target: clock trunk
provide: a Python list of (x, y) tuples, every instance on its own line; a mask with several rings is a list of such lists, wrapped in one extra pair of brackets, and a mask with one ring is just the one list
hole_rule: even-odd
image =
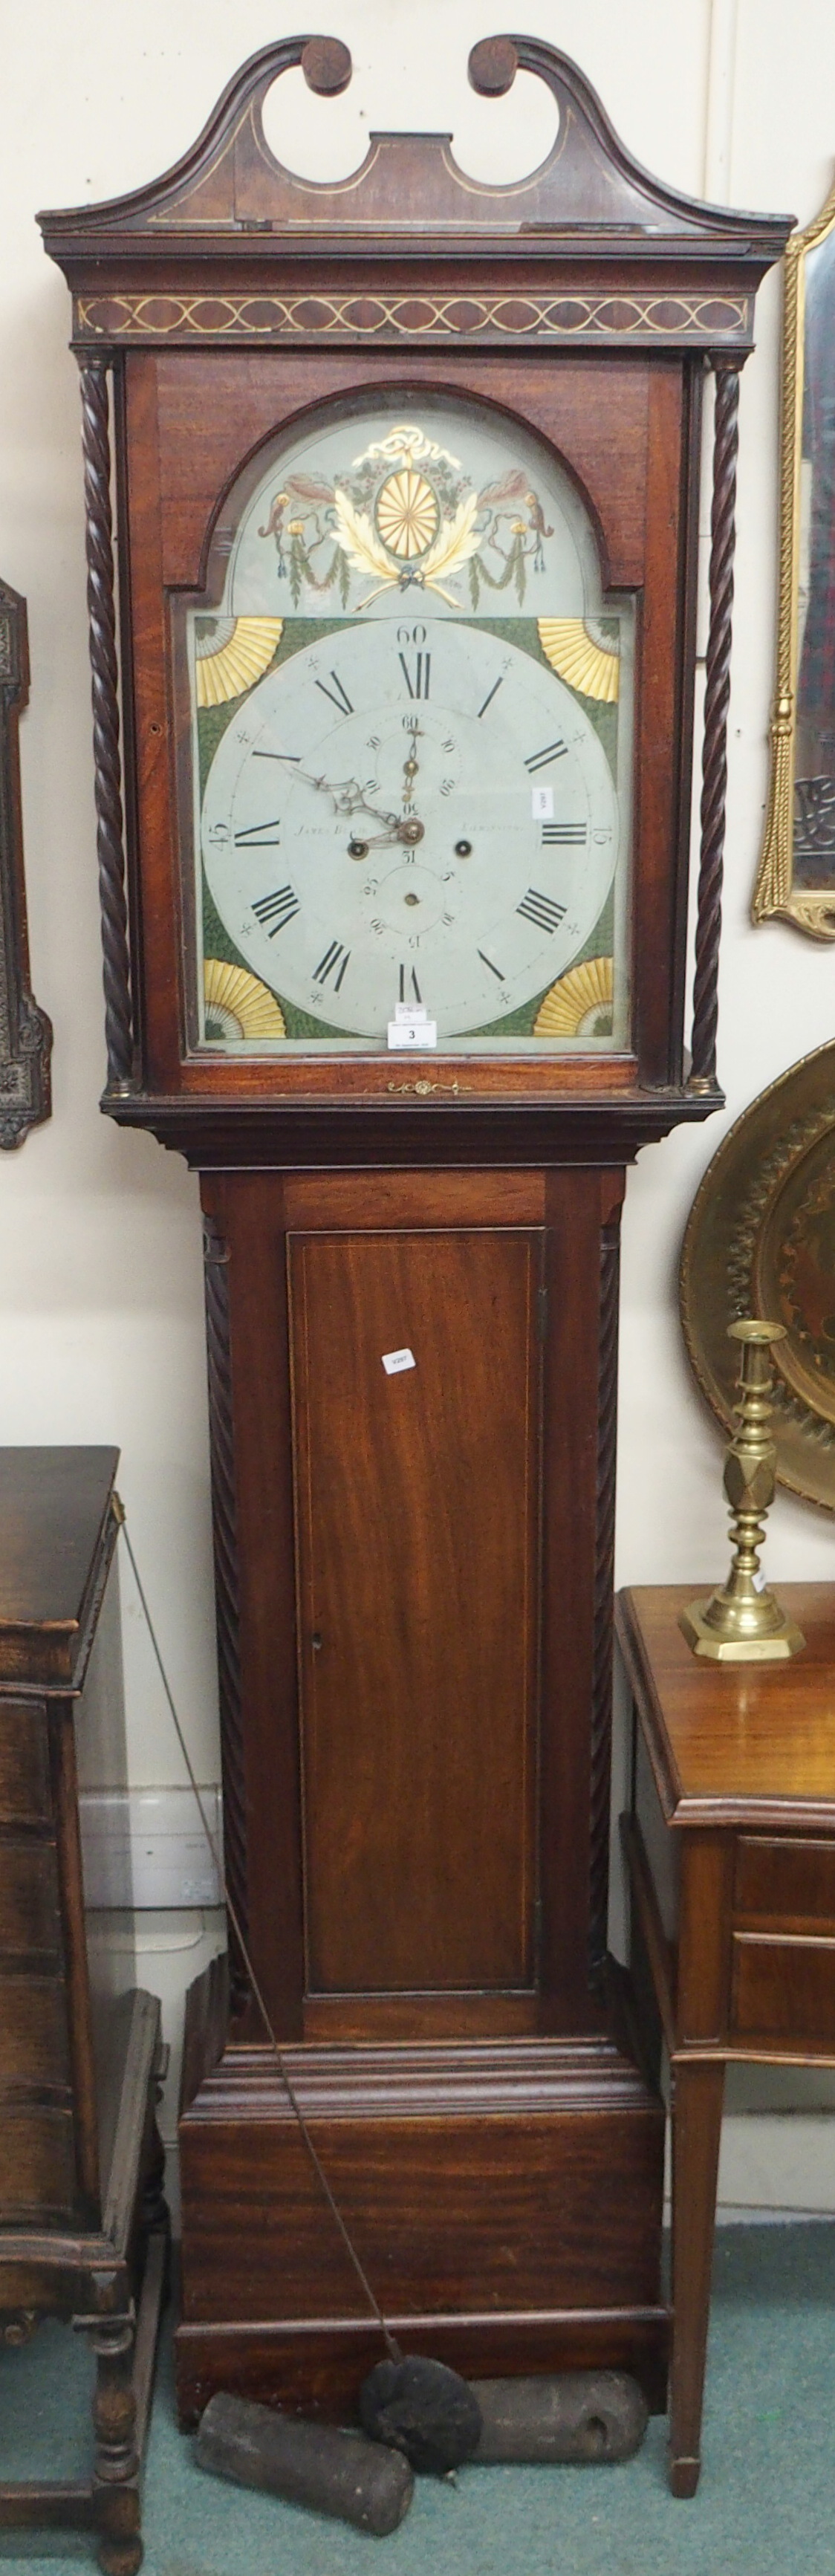
[[(424, 2338), (458, 2366), (482, 2371), (619, 2360), (659, 2395), (667, 2338), (659, 2275), (664, 2112), (632, 2060), (619, 1975), (606, 1960), (609, 1639), (619, 1170), (223, 1176), (204, 1183), (221, 1618), (228, 1869), (256, 1970), (327, 2169), (378, 2296), (407, 2342)], [(188, 2421), (229, 2373), (250, 2392), (345, 2411), (375, 2332), (309, 2168), (239, 1968), (240, 1998), (218, 2063), (217, 1972), (192, 1992), (182, 2130), (183, 2320), (178, 2336), (179, 2405)]]

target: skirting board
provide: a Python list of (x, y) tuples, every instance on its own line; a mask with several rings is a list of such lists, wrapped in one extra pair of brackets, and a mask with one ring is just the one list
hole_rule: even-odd
[(166, 2158), (166, 2191), (175, 2235), (179, 2235), (179, 2186), (177, 2123), (180, 2088), (185, 1997), (191, 1982), (226, 1945), (225, 1919), (221, 1911), (190, 1908), (178, 1911), (168, 1908), (158, 1912), (104, 1911), (88, 1915), (88, 1938), (97, 1951), (96, 1972), (98, 1984), (105, 1982), (108, 1954), (129, 1954), (133, 1979), (159, 1997), (162, 2008), (162, 2030), (169, 2049), (169, 2062), (158, 2117)]
[[(214, 1908), (221, 1902), (217, 1876), (191, 1788), (165, 1785), (160, 1787), (81, 1791), (80, 1818), (86, 1901), (91, 1907), (110, 1910), (159, 1911), (169, 1908)], [(217, 1844), (223, 1833), (220, 1789), (214, 1784), (200, 1788), (204, 1819)]]
[[(723, 2121), (717, 2196), (717, 2225), (756, 2221), (835, 2217), (835, 2120), (832, 2112), (787, 2109), (779, 2112), (754, 2110), (727, 2115)], [(669, 2131), (665, 2188), (665, 2220), (669, 2222)]]
[(719, 2174), (719, 2220), (743, 2217), (760, 2218), (771, 2213), (784, 2216), (835, 2216), (835, 2122), (832, 2114), (791, 2111), (748, 2113), (727, 2117), (723, 2125)]

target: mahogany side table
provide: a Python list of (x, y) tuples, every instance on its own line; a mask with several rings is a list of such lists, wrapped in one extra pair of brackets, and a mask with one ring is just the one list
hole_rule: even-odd
[(835, 1585), (781, 1585), (780, 1598), (807, 1638), (806, 1651), (790, 1662), (726, 1666), (696, 1659), (678, 1628), (678, 1616), (699, 1586), (629, 1590), (619, 1595), (615, 1624), (633, 1695), (632, 1811), (622, 1820), (631, 1894), (631, 1969), (649, 2070), (658, 2078), (662, 2032), (670, 2058), (672, 2143), (672, 2325), (670, 2391), (670, 2485), (675, 2496), (692, 2497), (697, 2485), (724, 2072), (728, 2061), (835, 2065)]
[(48, 2314), (83, 2330), (96, 2357), (92, 2474), (79, 2482), (0, 2483), (0, 2530), (48, 2524), (90, 2531), (106, 2576), (134, 2576), (142, 2557), (138, 2479), (169, 2246), (156, 2106), (163, 2066), (159, 2002), (130, 1983), (132, 1961), (99, 1957), (88, 1943), (79, 1830), (76, 1764), (95, 1705), (94, 1651), (117, 1535), (111, 1500), (119, 1452), (104, 1448), (0, 1448), (0, 2343), (23, 2343)]

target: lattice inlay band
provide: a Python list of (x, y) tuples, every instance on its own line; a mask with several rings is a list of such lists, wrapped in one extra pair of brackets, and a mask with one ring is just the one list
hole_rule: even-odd
[(189, 337), (220, 339), (253, 338), (476, 338), (569, 340), (581, 336), (620, 340), (666, 340), (677, 337), (712, 343), (747, 341), (752, 321), (751, 299), (674, 295), (471, 295), (458, 293), (437, 297), (412, 293), (388, 296), (365, 293), (343, 296), (307, 292), (296, 296), (197, 294), (146, 294), (81, 297), (76, 305), (76, 338), (98, 340)]

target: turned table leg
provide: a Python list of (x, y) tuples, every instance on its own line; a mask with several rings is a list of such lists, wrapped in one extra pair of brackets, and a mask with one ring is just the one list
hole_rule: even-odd
[[(142, 2160), (142, 2186), (139, 2207), (139, 2233), (138, 2240), (139, 2262), (136, 2286), (136, 2298), (141, 2299), (141, 2282), (145, 2272), (151, 2238), (159, 2233), (164, 2237), (165, 2255), (162, 2284), (162, 2305), (167, 2304), (170, 2292), (171, 2248), (171, 2221), (164, 2190), (165, 2178), (165, 2150), (158, 2123), (158, 2111), (169, 2054), (166, 2046), (160, 2051), (153, 2085), (149, 2090)], [(138, 2448), (143, 2446), (144, 2428), (140, 2423), (137, 2428)]]
[(95, 2439), (94, 2485), (100, 2534), (98, 2557), (104, 2576), (135, 2576), (144, 2555), (140, 2533), (139, 2464), (136, 2441), (136, 2406), (133, 2376), (135, 2325), (132, 2314), (98, 2319), (88, 2332), (96, 2360), (96, 2381), (92, 2407)]
[(717, 2180), (724, 2083), (724, 2063), (690, 2063), (678, 2058), (672, 2065), (672, 2346), (670, 2380), (669, 2478), (673, 2495), (685, 2498), (694, 2495), (700, 2474), (700, 2440), (709, 2310)]

